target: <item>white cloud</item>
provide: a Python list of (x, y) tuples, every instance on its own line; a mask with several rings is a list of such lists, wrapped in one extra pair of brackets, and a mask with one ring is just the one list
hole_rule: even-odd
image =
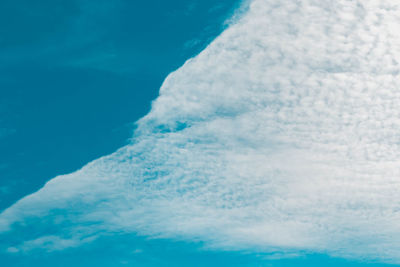
[(82, 240), (90, 240), (103, 232), (134, 232), (143, 235), (191, 240), (202, 240), (214, 249), (238, 249), (295, 254), (299, 251), (320, 252), (342, 257), (378, 259), (389, 262), (399, 262), (400, 236), (400, 169), (398, 165), (400, 157), (400, 90), (399, 70), (400, 42), (395, 30), (400, 26), (399, 5), (390, 0), (350, 1), (341, 0), (335, 1), (289, 0), (283, 1), (253, 0), (243, 17), (223, 33), (198, 56), (167, 77), (149, 114), (140, 120), (132, 143), (109, 156), (96, 160), (75, 173), (55, 178), (38, 192), (23, 199), (0, 215), (0, 230), (9, 235), (25, 226), (31, 229), (21, 247), (40, 245), (44, 237), (36, 229), (52, 226), (52, 247), (57, 243), (63, 248)]

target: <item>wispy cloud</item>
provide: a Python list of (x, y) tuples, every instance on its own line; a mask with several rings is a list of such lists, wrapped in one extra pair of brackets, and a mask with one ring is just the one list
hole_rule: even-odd
[(150, 236), (205, 241), (208, 246), (217, 249), (239, 249), (292, 254), (301, 251), (323, 252), (342, 257), (379, 259), (385, 261), (400, 262), (400, 211), (399, 199), (400, 119), (399, 67), (400, 41), (396, 32), (400, 24), (399, 5), (390, 1), (300, 1), (290, 0), (281, 2), (253, 0), (244, 16), (223, 33), (199, 55), (167, 77), (150, 113), (138, 122), (138, 128), (130, 144), (109, 156), (98, 159), (72, 174), (55, 178), (38, 192), (23, 199), (0, 215), (0, 231), (9, 236), (29, 226), (30, 231), (23, 234), (21, 247), (34, 246), (43, 247), (43, 227), (51, 227), (51, 245), (58, 243), (62, 248), (88, 238), (94, 238), (104, 232), (132, 232)]

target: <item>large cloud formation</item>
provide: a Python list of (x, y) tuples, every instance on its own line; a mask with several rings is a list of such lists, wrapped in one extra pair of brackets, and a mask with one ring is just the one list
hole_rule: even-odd
[(61, 249), (89, 242), (103, 233), (124, 232), (159, 237), (204, 241), (207, 246), (217, 249), (224, 249), (290, 252), (301, 251), (320, 252), (342, 257), (370, 258), (399, 263), (400, 237), (400, 108), (400, 81), (399, 77), (400, 41), (397, 30), (400, 26), (400, 2), (389, 0), (287, 0), (283, 1), (253, 0), (242, 18), (232, 25), (195, 58), (167, 77), (149, 114), (140, 120), (131, 143), (112, 154), (90, 163), (79, 171), (53, 179), (38, 192), (26, 197), (2, 213), (0, 217), (0, 230), (10, 241), (7, 249), (12, 252), (40, 247), (50, 250)]

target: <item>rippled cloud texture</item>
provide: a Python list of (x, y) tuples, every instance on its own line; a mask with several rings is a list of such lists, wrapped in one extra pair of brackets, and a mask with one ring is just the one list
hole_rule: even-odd
[(99, 235), (120, 232), (185, 240), (201, 240), (212, 249), (291, 253), (301, 251), (324, 253), (341, 257), (363, 259), (367, 258), (400, 263), (400, 169), (399, 165), (400, 153), (400, 82), (399, 78), (400, 42), (398, 31), (400, 24), (400, 2), (389, 0), (350, 1), (306, 0), (253, 0), (245, 14), (196, 57), (167, 77), (149, 114), (140, 120), (131, 143), (111, 155), (96, 160), (75, 173), (57, 177), (49, 182), (38, 192), (26, 197), (2, 213), (0, 217), (0, 232), (10, 240), (9, 253), (41, 248), (51, 251), (77, 246), (95, 240)]

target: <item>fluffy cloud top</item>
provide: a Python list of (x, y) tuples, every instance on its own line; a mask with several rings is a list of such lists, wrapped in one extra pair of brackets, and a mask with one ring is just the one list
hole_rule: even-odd
[(49, 250), (62, 249), (91, 241), (103, 233), (124, 232), (150, 236), (203, 241), (210, 247), (217, 249), (238, 249), (290, 253), (296, 251), (322, 252), (341, 257), (370, 258), (399, 263), (400, 237), (400, 110), (400, 81), (399, 77), (400, 41), (397, 32), (400, 26), (400, 3), (389, 0), (348, 1), (308, 0), (253, 0), (244, 16), (224, 32), (201, 53), (167, 77), (149, 114), (140, 120), (131, 144), (110, 155), (92, 162), (77, 172), (53, 179), (38, 192), (24, 198), (0, 215), (0, 231), (10, 242), (8, 250), (16, 251), (42, 247)]

